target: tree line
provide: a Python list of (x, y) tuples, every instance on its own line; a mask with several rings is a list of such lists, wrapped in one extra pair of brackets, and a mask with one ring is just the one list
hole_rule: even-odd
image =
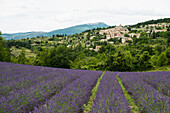
[(138, 27), (142, 25), (142, 26), (150, 24), (154, 24), (163, 23), (170, 23), (170, 18), (162, 18), (164, 19), (151, 20), (143, 22), (137, 23), (139, 24), (131, 25), (131, 27)]

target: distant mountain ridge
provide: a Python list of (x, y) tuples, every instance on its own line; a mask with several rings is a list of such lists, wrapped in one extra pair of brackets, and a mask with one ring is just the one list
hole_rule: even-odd
[(28, 32), (18, 33), (8, 34), (4, 34), (0, 35), (6, 40), (17, 39), (28, 38), (26, 37), (30, 38), (38, 36), (50, 36), (58, 34), (63, 34), (72, 35), (76, 33), (80, 33), (86, 30), (92, 29), (96, 28), (109, 27), (108, 25), (102, 22), (97, 22), (99, 23), (93, 23), (78, 25), (62, 29), (55, 30), (48, 32)]

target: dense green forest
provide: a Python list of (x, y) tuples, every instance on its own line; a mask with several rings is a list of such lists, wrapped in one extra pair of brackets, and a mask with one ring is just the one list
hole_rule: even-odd
[[(17, 63), (41, 66), (45, 66), (61, 68), (83, 69), (88, 70), (98, 70), (121, 71), (145, 71), (157, 69), (164, 66), (169, 68), (170, 62), (170, 32), (167, 27), (167, 32), (155, 32), (147, 33), (143, 31), (140, 31), (140, 37), (138, 38), (135, 36), (132, 37), (133, 41), (127, 40), (126, 44), (122, 44), (120, 40), (115, 38), (108, 39), (114, 42), (114, 45), (106, 42), (99, 42), (100, 38), (102, 37), (99, 33), (100, 30), (107, 29), (105, 28), (98, 28), (96, 29), (90, 30), (77, 34), (69, 36), (63, 35), (62, 36), (54, 35), (50, 38), (44, 37), (38, 37), (30, 39), (14, 40), (9, 40), (7, 41), (0, 37), (0, 61)], [(13, 55), (10, 49), (13, 47), (20, 49), (19, 55)], [(31, 57), (27, 57), (27, 50), (33, 51), (32, 52), (37, 55)], [(94, 48), (99, 45), (101, 46), (99, 51), (89, 50), (90, 47)], [(90, 42), (94, 42), (94, 44), (88, 44), (91, 46), (87, 48), (85, 43)], [(63, 41), (62, 40), (67, 42), (63, 43), (54, 43), (57, 41)], [(92, 36), (95, 35), (96, 37), (92, 39), (89, 38)], [(145, 23), (151, 23), (149, 21)], [(114, 26), (108, 28), (114, 28)], [(87, 34), (85, 38), (84, 34)], [(71, 46), (67, 46), (69, 43)], [(156, 21), (152, 23), (157, 23)], [(76, 43), (77, 39), (79, 41)]]
[(165, 18), (163, 19), (151, 20), (143, 22), (137, 23), (139, 24), (131, 25), (131, 27), (138, 27), (142, 25), (142, 26), (150, 24), (154, 24), (163, 23), (170, 23), (170, 18)]

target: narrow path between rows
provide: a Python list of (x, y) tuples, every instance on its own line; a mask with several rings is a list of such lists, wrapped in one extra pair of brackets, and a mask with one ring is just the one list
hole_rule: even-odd
[(90, 96), (90, 100), (89, 98), (88, 103), (83, 105), (84, 109), (83, 113), (89, 113), (92, 109), (93, 102), (96, 96), (97, 91), (101, 80), (103, 77), (105, 73), (104, 71), (103, 73), (99, 78), (97, 81), (96, 85), (95, 86), (91, 92), (93, 94)]
[(132, 95), (128, 94), (128, 90), (127, 92), (125, 88), (123, 85), (122, 81), (118, 76), (117, 74), (116, 77), (123, 91), (125, 98), (127, 99), (130, 106), (131, 110), (132, 113), (140, 113), (139, 107), (136, 105), (134, 99), (130, 96)]

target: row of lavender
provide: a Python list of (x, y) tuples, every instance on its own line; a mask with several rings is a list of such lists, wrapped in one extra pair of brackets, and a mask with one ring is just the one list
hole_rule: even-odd
[(60, 113), (76, 113), (83, 112), (83, 104), (86, 104), (91, 94), (91, 90), (92, 90), (96, 83), (98, 78), (102, 75), (102, 72), (98, 71), (99, 72), (95, 72), (87, 73), (83, 76), (82, 76), (70, 84), (59, 93), (54, 96), (54, 97), (47, 101), (46, 102), (43, 106), (36, 108), (35, 107), (34, 113), (55, 113), (53, 112)]
[(96, 95), (96, 100), (95, 98), (94, 103), (92, 107), (92, 113), (130, 113), (130, 108), (128, 102), (125, 97), (122, 89), (115, 75), (117, 74), (110, 72), (105, 72), (105, 73), (102, 79), (100, 84)]
[(41, 81), (41, 82), (52, 79), (59, 75), (60, 75), (61, 71), (59, 70), (56, 71), (52, 69), (45, 69), (42, 67), (38, 67), (30, 66), (14, 64), (7, 64), (1, 63), (0, 67), (1, 71), (0, 72), (1, 76), (0, 89), (0, 96), (4, 96), (10, 94), (8, 93), (23, 89), (24, 88), (28, 88), (34, 85), (35, 85)]
[[(141, 112), (154, 113), (156, 112), (161, 113), (168, 113), (170, 110), (170, 98), (166, 95), (163, 94), (169, 94), (166, 92), (169, 92), (170, 74), (169, 72), (143, 72), (139, 73), (135, 72), (121, 72), (123, 73), (118, 73), (120, 78), (122, 79), (122, 82), (127, 91), (129, 92), (134, 99), (136, 103), (140, 108)], [(161, 90), (157, 90), (160, 89), (161, 87)], [(167, 91), (164, 90), (166, 89)]]
[(141, 77), (139, 78), (146, 82), (154, 88), (161, 93), (163, 93), (165, 95), (170, 96), (170, 72), (142, 72), (144, 73), (140, 73), (140, 74), (136, 76)]
[(78, 80), (83, 77), (84, 77), (89, 74), (94, 74), (95, 76), (95, 72), (98, 76), (95, 79), (103, 73), (101, 72), (86, 71), (80, 70), (59, 69), (53, 68), (36, 66), (22, 65), (18, 64), (6, 63), (0, 62), (0, 81), (1, 79), (0, 86), (0, 112), (24, 112), (33, 111), (35, 107), (41, 104), (42, 104), (52, 96), (58, 93), (63, 89), (68, 86), (70, 86), (71, 82)]

